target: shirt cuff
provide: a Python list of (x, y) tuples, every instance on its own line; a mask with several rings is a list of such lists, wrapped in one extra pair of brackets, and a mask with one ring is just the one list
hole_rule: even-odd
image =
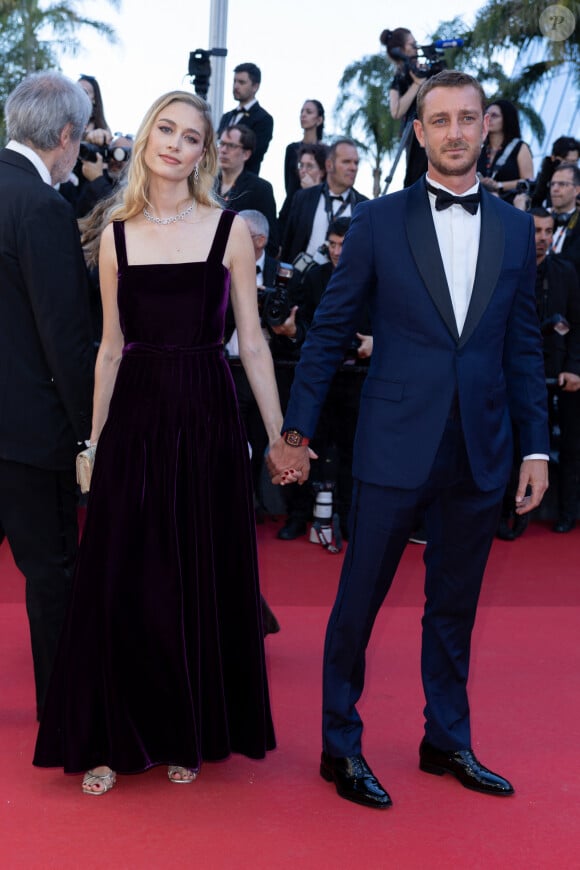
[(544, 454), (538, 454), (540, 453), (536, 454), (529, 454), (531, 455), (524, 456), (522, 461), (531, 460), (538, 460), (536, 459), (542, 460), (549, 461), (549, 456)]

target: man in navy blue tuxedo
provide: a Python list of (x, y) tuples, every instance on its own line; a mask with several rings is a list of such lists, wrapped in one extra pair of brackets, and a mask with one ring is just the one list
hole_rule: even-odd
[(392, 802), (361, 754), (362, 722), (356, 708), (364, 686), (365, 653), (376, 615), (387, 593), (418, 514), (424, 511), (427, 539), (421, 669), (425, 698), (425, 733), (419, 749), (421, 770), (435, 774), (451, 773), (467, 788), (491, 794), (513, 794), (511, 783), (480, 764), (472, 750), (467, 685), (471, 635), (484, 570), (495, 531), (512, 458), (511, 415), (518, 426), (523, 459), (515, 508), (520, 515), (537, 507), (547, 487), (548, 430), (542, 347), (535, 303), (534, 224), (530, 217), (478, 188), (475, 167), (487, 126), (484, 94), (477, 80), (457, 71), (445, 71), (425, 81), (419, 94), (415, 134), (428, 155), (428, 175), (406, 190), (357, 206), (345, 241), (340, 262), (319, 305), (298, 366), (281, 437), (270, 450), (269, 465), (274, 482), (286, 483), (309, 476), (308, 447), (329, 383), (366, 304), (370, 309), (374, 343), (369, 372), (363, 389), (353, 459), (354, 488), (350, 524), (350, 542), (327, 632), (324, 661), (322, 777), (334, 783), (342, 798), (383, 809)]

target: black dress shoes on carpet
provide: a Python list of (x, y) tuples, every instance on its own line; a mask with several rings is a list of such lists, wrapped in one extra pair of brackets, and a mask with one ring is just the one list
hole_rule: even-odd
[(436, 775), (441, 775), (449, 773), (456, 777), (463, 786), (469, 789), (484, 793), (505, 796), (514, 794), (514, 788), (506, 779), (484, 767), (477, 759), (471, 749), (451, 751), (443, 751), (434, 747), (424, 739), (419, 748), (420, 761), (419, 766), (422, 771)]
[(393, 804), (391, 798), (375, 777), (362, 755), (357, 755), (349, 757), (334, 758), (323, 752), (321, 757), (320, 774), (327, 782), (334, 782), (338, 794), (344, 798), (362, 805), (382, 809), (386, 809)]
[(293, 540), (306, 534), (307, 530), (307, 525), (306, 521), (289, 518), (283, 527), (279, 531), (276, 538), (283, 540)]
[(571, 531), (575, 528), (576, 522), (575, 518), (567, 515), (561, 515), (553, 527), (552, 530), (557, 533), (567, 533)]

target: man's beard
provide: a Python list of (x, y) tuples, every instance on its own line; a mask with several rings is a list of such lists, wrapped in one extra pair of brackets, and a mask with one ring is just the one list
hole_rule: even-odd
[(445, 154), (432, 154), (426, 148), (427, 157), (430, 164), (442, 175), (446, 175), (452, 177), (468, 174), (476, 164), (479, 155), (471, 153), (469, 148), (466, 148), (464, 155), (461, 159), (456, 158), (455, 162), (451, 161), (443, 162)]

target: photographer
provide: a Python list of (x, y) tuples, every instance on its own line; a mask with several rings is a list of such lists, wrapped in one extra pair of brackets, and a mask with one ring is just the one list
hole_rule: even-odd
[[(352, 455), (361, 391), (372, 351), (372, 339), (368, 315), (365, 313), (340, 366), (332, 381), (329, 392), (323, 407), (313, 442), (313, 448), (320, 458), (313, 465), (312, 479), (327, 484), (328, 468), (332, 465), (331, 452), (336, 447), (336, 460), (332, 477), (334, 483), (334, 512), (338, 514), (342, 539), (348, 539), (348, 520), (352, 495)], [(350, 218), (338, 218), (329, 225), (326, 241), (329, 262), (311, 267), (304, 277), (298, 315), (299, 325), (303, 328), (309, 327), (340, 257), (344, 238), (350, 224)], [(295, 484), (284, 487), (288, 518), (278, 535), (281, 540), (292, 540), (306, 533), (308, 520), (312, 517), (314, 501), (312, 486)]]
[(354, 189), (359, 163), (359, 156), (356, 144), (351, 138), (341, 137), (330, 146), (326, 163), (327, 178), (325, 182), (296, 191), (293, 197), (282, 243), (282, 260), (292, 264), (300, 253), (314, 255), (326, 237), (330, 223), (338, 217), (350, 217), (356, 205), (368, 198)]
[(477, 165), (477, 171), (481, 184), (489, 191), (512, 203), (515, 196), (521, 191), (522, 185), (534, 177), (533, 160), (529, 146), (522, 140), (518, 113), (516, 108), (509, 100), (497, 99), (488, 106), (485, 113), (489, 123), (488, 132)]
[(554, 141), (551, 154), (543, 159), (536, 181), (531, 203), (533, 207), (542, 206), (547, 206), (551, 205), (550, 188), (550, 182), (554, 173), (562, 163), (578, 163), (580, 155), (580, 143), (574, 138), (567, 136), (562, 136)]
[(75, 211), (78, 218), (82, 218), (90, 213), (97, 203), (113, 194), (116, 189), (122, 174), (126, 171), (131, 154), (133, 143), (132, 138), (125, 136), (117, 136), (106, 146), (95, 146), (88, 142), (82, 142), (79, 154), (79, 160), (82, 176), (79, 186), (75, 206)]
[[(530, 213), (534, 219), (536, 252), (536, 304), (542, 332), (545, 373), (548, 386), (551, 438), (559, 428), (558, 500), (558, 518), (553, 528), (554, 532), (568, 532), (574, 527), (579, 500), (580, 466), (580, 287), (574, 267), (560, 255), (551, 252), (555, 223), (553, 215), (543, 208), (533, 208)], [(528, 525), (528, 515), (518, 516), (513, 513), (514, 496), (517, 486), (519, 458), (516, 450), (514, 456), (514, 470), (504, 498), (501, 521), (496, 535), (504, 540), (513, 540), (521, 535)], [(558, 452), (558, 444), (553, 443), (553, 452)], [(518, 445), (517, 432), (514, 428), (515, 444)]]
[(381, 33), (380, 41), (386, 48), (388, 56), (395, 65), (397, 70), (389, 91), (390, 111), (393, 118), (402, 120), (402, 131), (409, 130), (406, 151), (407, 162), (404, 187), (408, 187), (420, 178), (427, 170), (427, 161), (424, 149), (420, 146), (413, 131), (409, 128), (416, 116), (416, 97), (420, 86), (424, 80), (423, 70), (418, 65), (418, 47), (412, 32), (405, 28), (397, 28), (393, 31), (385, 30)]

